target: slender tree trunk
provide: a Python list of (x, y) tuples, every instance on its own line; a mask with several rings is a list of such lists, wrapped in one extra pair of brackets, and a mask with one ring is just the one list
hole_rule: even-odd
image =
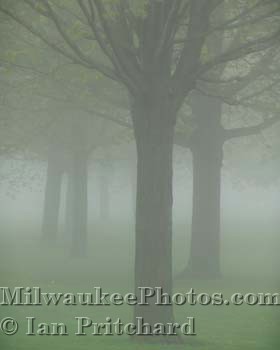
[(71, 181), (69, 169), (68, 168), (67, 175), (67, 185), (66, 189), (65, 206), (65, 218), (64, 237), (66, 241), (70, 241), (70, 239), (72, 236), (72, 223), (73, 207), (72, 209), (73, 201), (72, 186)]
[(110, 198), (109, 187), (110, 165), (106, 164), (105, 165), (106, 161), (105, 161), (101, 163), (101, 172), (99, 176), (99, 219), (102, 225), (109, 222), (110, 217)]
[[(137, 189), (136, 212), (135, 281), (135, 291), (139, 296), (139, 287), (162, 287), (164, 292), (172, 294), (172, 178), (172, 162), (174, 127), (174, 116), (166, 104), (166, 100), (152, 99), (146, 102), (135, 103), (132, 110), (137, 149)], [(171, 306), (154, 306), (155, 299), (151, 298), (148, 306), (135, 306), (134, 317), (142, 317), (149, 324), (173, 322), (173, 310)]]
[(192, 106), (193, 112), (196, 118), (198, 127), (194, 133), (191, 147), (193, 159), (193, 206), (190, 256), (187, 268), (184, 272), (185, 275), (200, 278), (216, 278), (221, 275), (220, 252), (220, 206), (221, 184), (221, 170), (223, 158), (223, 130), (221, 124), (222, 103), (219, 100), (202, 96), (196, 96), (192, 102)]
[(52, 242), (56, 241), (58, 230), (58, 224), (59, 212), (61, 193), (61, 187), (63, 170), (61, 166), (61, 158), (57, 150), (50, 150), (48, 158), (47, 177), (45, 190), (45, 194), (44, 207), (42, 229), (43, 239), (51, 243)]
[(69, 217), (68, 220), (71, 239), (71, 255), (75, 257), (83, 257), (86, 255), (87, 237), (87, 178), (88, 174), (87, 161), (87, 155), (81, 152), (74, 152), (72, 165), (70, 168), (68, 191), (69, 191), (68, 213)]

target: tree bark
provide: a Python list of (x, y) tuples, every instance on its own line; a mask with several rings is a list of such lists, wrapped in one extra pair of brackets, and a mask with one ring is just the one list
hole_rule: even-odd
[[(159, 101), (152, 97), (147, 101), (134, 101), (132, 112), (137, 149), (137, 188), (136, 211), (135, 276), (135, 292), (139, 296), (139, 287), (162, 287), (165, 293), (172, 294), (172, 201), (172, 163), (174, 130), (175, 118), (165, 98)], [(154, 306), (155, 301), (152, 297), (148, 306), (136, 306), (134, 310), (134, 317), (142, 317), (149, 324), (173, 322), (173, 310), (171, 306)]]
[(50, 149), (48, 157), (47, 176), (45, 191), (45, 195), (43, 216), (42, 231), (43, 239), (51, 243), (56, 241), (58, 232), (58, 223), (60, 203), (61, 193), (61, 186), (62, 180), (63, 170), (61, 166), (61, 158), (57, 150)]

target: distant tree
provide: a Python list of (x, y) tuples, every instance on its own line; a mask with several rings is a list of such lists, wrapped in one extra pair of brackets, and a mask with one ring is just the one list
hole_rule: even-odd
[[(106, 120), (106, 113), (97, 113), (96, 108), (103, 108), (97, 103), (101, 89), (107, 92), (101, 78), (93, 75), (89, 79), (86, 75), (81, 78), (81, 70), (76, 70), (79, 80), (72, 70), (71, 79), (72, 85), (66, 84), (67, 66), (60, 64), (60, 60), (42, 48), (32, 44), (29, 33), (20, 33), (20, 26), (14, 28), (13, 23), (6, 19), (1, 28), (3, 33), (8, 33), (13, 37), (1, 53), (0, 62), (2, 62), (2, 80), (5, 87), (2, 91), (5, 96), (5, 108), (10, 114), (10, 118), (5, 117), (5, 123), (9, 125), (9, 130), (5, 127), (1, 132), (1, 139), (5, 144), (2, 149), (2, 153), (13, 155), (20, 154), (27, 160), (35, 153), (40, 158), (47, 162), (47, 168), (44, 207), (43, 212), (42, 227), (43, 241), (52, 244), (56, 243), (58, 232), (58, 226), (59, 210), (61, 202), (61, 189), (63, 176), (66, 175), (68, 185), (67, 195), (66, 226), (67, 234), (71, 243), (71, 251), (73, 256), (85, 256), (86, 239), (87, 195), (86, 191), (87, 183), (87, 165), (88, 159), (95, 148), (110, 142), (111, 136), (118, 128), (110, 128)], [(95, 108), (80, 111), (79, 104), (88, 102), (88, 91), (91, 91), (90, 101), (95, 103)], [(107, 132), (105, 134), (103, 125), (106, 125)], [(77, 112), (73, 117), (73, 110)], [(98, 79), (98, 88), (95, 87)], [(94, 100), (91, 93), (95, 95)]]

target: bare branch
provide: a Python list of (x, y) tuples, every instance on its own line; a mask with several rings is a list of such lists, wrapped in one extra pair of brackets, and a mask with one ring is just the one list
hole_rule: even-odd
[(35, 36), (37, 37), (48, 46), (68, 59), (72, 62), (83, 66), (87, 68), (93, 69), (97, 70), (106, 76), (114, 80), (119, 80), (115, 73), (112, 69), (102, 64), (93, 61), (89, 62), (86, 62), (76, 55), (71, 53), (64, 49), (62, 47), (55, 43), (37, 29), (35, 29), (32, 25), (10, 11), (4, 8), (0, 4), (0, 11), (4, 14), (9, 17), (22, 26)]
[[(209, 19), (212, 9), (213, 1), (197, 0), (192, 0), (190, 6), (190, 21), (185, 43), (183, 48), (173, 76), (173, 83), (176, 96), (183, 87), (184, 91), (186, 88), (186, 83), (190, 81), (190, 77), (198, 70), (200, 64), (200, 60), (201, 50), (205, 42), (207, 31), (209, 27)], [(185, 98), (185, 92), (184, 95)]]
[(155, 57), (158, 58), (164, 52), (165, 48), (170, 47), (170, 43), (174, 37), (176, 33), (178, 25), (178, 23), (176, 23), (176, 18), (178, 18), (179, 12), (180, 7), (182, 2), (181, 0), (174, 0), (172, 3), (166, 18), (164, 26), (162, 32), (161, 37), (159, 41), (158, 46), (155, 53)]
[(242, 27), (257, 23), (257, 22), (268, 19), (272, 17), (278, 16), (278, 18), (280, 14), (279, 12), (280, 8), (278, 8), (278, 14), (276, 9), (273, 9), (266, 13), (259, 16), (257, 16), (253, 18), (251, 18), (243, 22), (237, 23), (232, 24), (227, 26), (221, 26), (215, 27), (214, 26), (213, 31), (227, 31), (232, 30), (238, 28), (242, 28)]
[(255, 135), (260, 133), (266, 129), (272, 126), (278, 122), (280, 121), (280, 116), (274, 116), (272, 117), (267, 119), (263, 121), (263, 122), (253, 126), (231, 129), (225, 129), (224, 132), (225, 140), (229, 140), (233, 138), (243, 137)]
[(122, 79), (125, 83), (129, 90), (133, 92), (137, 91), (142, 80), (139, 74), (140, 68), (136, 59), (136, 58), (132, 52), (130, 52), (134, 50), (125, 50), (122, 43), (119, 42), (118, 37), (117, 41), (113, 31), (107, 20), (105, 10), (103, 3), (99, 0), (92, 0), (92, 3), (94, 3), (102, 26), (107, 39), (110, 44), (113, 53), (115, 58), (112, 63), (117, 64), (117, 70)]
[(108, 76), (108, 72), (110, 73), (109, 77), (116, 79), (116, 75), (114, 71), (109, 68), (102, 65), (93, 61), (91, 58), (89, 58), (85, 55), (84, 54), (79, 47), (75, 42), (71, 40), (69, 36), (62, 26), (60, 21), (57, 15), (50, 5), (48, 1), (49, 0), (43, 0), (43, 1), (50, 16), (50, 17), (53, 21), (58, 31), (64, 40), (72, 50), (79, 58), (80, 60), (85, 62), (88, 66), (93, 68)]
[(241, 20), (251, 13), (256, 9), (262, 6), (266, 6), (267, 4), (271, 3), (271, 0), (259, 0), (257, 3), (250, 7), (246, 9), (242, 12), (236, 16), (228, 20), (220, 25), (213, 28), (211, 29), (216, 30), (223, 30), (229, 28), (231, 27), (229, 26), (235, 26), (236, 22), (240, 21)]
[(94, 34), (99, 45), (102, 49), (107, 57), (108, 57), (115, 67), (116, 67), (116, 63), (114, 59), (113, 53), (110, 52), (110, 48), (108, 46), (106, 42), (102, 37), (100, 30), (97, 25), (96, 20), (95, 12), (91, 2), (89, 0), (90, 12), (88, 10), (83, 0), (78, 0), (78, 3), (80, 7), (86, 18), (89, 25), (92, 30), (93, 34)]
[(272, 34), (272, 35), (260, 38), (261, 39), (251, 40), (244, 44), (236, 48), (228, 50), (228, 51), (218, 56), (212, 60), (208, 62), (203, 65), (200, 72), (202, 73), (220, 64), (228, 62), (239, 59), (250, 54), (266, 50), (270, 48), (280, 42), (280, 30), (278, 30)]
[[(240, 77), (241, 76), (236, 76), (223, 80), (219, 79), (215, 80), (207, 79), (199, 79), (198, 83), (202, 82), (206, 84), (210, 84), (210, 89), (213, 90), (213, 84), (218, 85), (220, 89), (221, 96), (230, 96), (229, 100), (232, 100), (232, 96), (234, 96), (244, 89), (256, 79), (262, 76), (270, 76), (274, 73), (271, 73), (270, 66), (275, 58), (278, 52), (279, 52), (278, 47), (273, 47), (266, 52), (263, 56), (255, 65), (251, 67), (250, 71), (244, 76)], [(250, 99), (248, 98), (254, 97), (255, 92), (252, 96), (248, 96), (243, 99)], [(239, 104), (236, 100), (234, 104)], [(263, 91), (267, 89), (265, 87)], [(241, 99), (239, 102), (241, 103)], [(275, 77), (275, 71), (274, 74)]]

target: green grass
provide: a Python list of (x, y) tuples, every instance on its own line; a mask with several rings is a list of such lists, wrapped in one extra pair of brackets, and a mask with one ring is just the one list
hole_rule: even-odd
[[(279, 326), (279, 307), (241, 306), (181, 306), (175, 308), (176, 321), (183, 322), (189, 317), (195, 317), (197, 336), (184, 338), (184, 345), (148, 345), (132, 343), (129, 337), (97, 337), (89, 335), (82, 337), (74, 336), (76, 325), (75, 316), (87, 316), (98, 322), (103, 322), (108, 315), (114, 319), (118, 317), (124, 322), (130, 322), (133, 307), (91, 307), (75, 306), (71, 307), (59, 306), (41, 307), (1, 306), (0, 311), (0, 319), (8, 316), (13, 317), (19, 322), (20, 328), (15, 336), (5, 336), (0, 331), (0, 350), (40, 349), (63, 350), (93, 349), (104, 350), (160, 349), (233, 350), (254, 350), (258, 349), (271, 350), (278, 350), (280, 345)], [(96, 230), (89, 243), (87, 258), (79, 260), (73, 260), (69, 258), (67, 247), (61, 241), (53, 248), (42, 247), (40, 240), (26, 229), (19, 231), (20, 235), (6, 231), (2, 234), (0, 252), (0, 285), (12, 287), (17, 286), (40, 286), (43, 291), (62, 292), (91, 291), (93, 286), (102, 286), (104, 290), (111, 292), (119, 292), (124, 294), (133, 290), (133, 230), (127, 227), (114, 225), (114, 230), (109, 227)], [(279, 292), (278, 268), (279, 264), (278, 249), (280, 241), (278, 235), (269, 232), (264, 235), (259, 232), (242, 232), (237, 228), (223, 238), (223, 256), (224, 278), (217, 281), (175, 281), (175, 291), (185, 292), (192, 288), (197, 292), (222, 292), (226, 297), (235, 292)], [(63, 322), (67, 324), (70, 335), (63, 337), (37, 336), (25, 336), (26, 316), (33, 316), (40, 322)], [(176, 239), (174, 249), (175, 271), (179, 271), (187, 260), (187, 249), (189, 237), (184, 237), (182, 227), (175, 227)]]

